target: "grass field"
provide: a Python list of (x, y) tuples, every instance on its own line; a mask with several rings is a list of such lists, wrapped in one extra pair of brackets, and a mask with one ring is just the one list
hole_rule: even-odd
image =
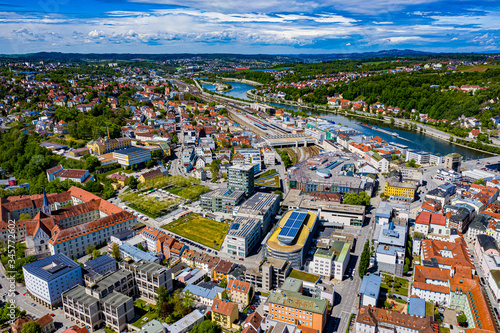
[(481, 72), (485, 71), (490, 68), (494, 69), (499, 68), (500, 68), (500, 66), (496, 65), (480, 65), (474, 66), (469, 65), (465, 66), (460, 66), (456, 69), (466, 72)]
[(214, 249), (219, 250), (227, 233), (229, 226), (228, 224), (218, 222), (202, 217), (198, 214), (193, 213), (187, 216), (184, 216), (177, 220), (169, 224), (162, 227), (163, 228), (186, 238), (204, 245)]

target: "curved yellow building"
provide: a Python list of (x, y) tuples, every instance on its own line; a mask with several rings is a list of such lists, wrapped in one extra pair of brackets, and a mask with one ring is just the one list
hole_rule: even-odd
[(297, 209), (286, 212), (279, 222), (277, 227), (267, 241), (267, 253), (268, 257), (289, 261), (294, 268), (302, 268), (313, 236), (316, 230), (318, 215), (307, 210)]

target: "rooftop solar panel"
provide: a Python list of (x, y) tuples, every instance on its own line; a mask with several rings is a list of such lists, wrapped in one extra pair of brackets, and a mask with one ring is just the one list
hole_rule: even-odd
[(305, 220), (307, 216), (307, 212), (294, 211), (290, 215), (284, 226), (282, 228), (278, 236), (281, 241), (285, 243), (291, 243), (296, 236)]

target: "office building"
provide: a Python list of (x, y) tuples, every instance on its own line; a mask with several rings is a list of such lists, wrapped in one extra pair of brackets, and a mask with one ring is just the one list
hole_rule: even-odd
[(351, 244), (346, 242), (346, 243), (339, 241), (330, 242), (328, 249), (324, 249), (318, 248), (314, 254), (313, 260), (309, 263), (309, 273), (318, 274), (328, 279), (333, 278), (341, 282), (342, 280), (350, 260), (350, 254)]
[(217, 189), (207, 193), (202, 194), (200, 197), (200, 205), (202, 209), (214, 212), (228, 213), (232, 213), (234, 209), (245, 197), (245, 192), (241, 190), (223, 189)]
[(461, 170), (462, 157), (460, 154), (456, 153), (450, 153), (444, 157), (444, 168), (450, 170), (452, 170), (459, 173)]
[(271, 221), (278, 212), (280, 208), (280, 196), (277, 194), (257, 192), (232, 211), (234, 216), (256, 219), (260, 220), (260, 227), (262, 236), (266, 235), (271, 226)]
[(266, 246), (267, 256), (273, 258), (289, 261), (293, 267), (300, 268), (303, 266), (313, 236), (316, 231), (318, 218), (317, 214), (304, 210), (293, 210), (286, 212), (267, 241)]
[(134, 275), (134, 278), (138, 287), (138, 295), (155, 302), (158, 287), (163, 286), (169, 292), (173, 290), (172, 275), (170, 269), (155, 263), (149, 262), (143, 260), (136, 262), (129, 260), (124, 260), (119, 263), (119, 268), (131, 271)]
[(287, 324), (303, 326), (313, 330), (318, 333), (322, 333), (327, 320), (328, 301), (302, 295), (300, 292), (285, 290), (279, 290), (271, 292), (267, 301), (268, 304), (269, 318)]
[(91, 332), (98, 330), (102, 325), (110, 327), (117, 332), (123, 331), (135, 316), (133, 298), (136, 294), (137, 288), (131, 273), (123, 270), (119, 270), (113, 273), (109, 273), (103, 276), (98, 275), (91, 279), (86, 280), (86, 287), (79, 285), (66, 291), (62, 294), (63, 304), (63, 308), (66, 318), (76, 322), (77, 325), (83, 325), (89, 328)]
[(250, 252), (260, 241), (262, 237), (261, 234), (261, 221), (255, 218), (236, 217), (233, 221), (224, 241), (221, 251), (240, 258), (244, 258), (248, 256)]
[(128, 148), (117, 150), (113, 152), (113, 157), (117, 159), (117, 163), (119, 163), (123, 167), (127, 167), (145, 162), (151, 160), (151, 150), (134, 146)]
[(253, 165), (235, 165), (228, 168), (227, 175), (227, 188), (232, 190), (239, 191), (244, 191), (247, 196), (253, 194), (254, 190), (254, 169)]
[(412, 203), (415, 200), (416, 185), (410, 183), (396, 182), (386, 182), (385, 184), (384, 193), (391, 201), (406, 202)]
[(75, 262), (63, 254), (58, 254), (27, 264), (23, 266), (23, 273), (28, 295), (34, 299), (38, 303), (50, 309), (57, 307), (61, 302), (61, 293), (75, 286), (83, 283), (82, 276), (82, 270), (79, 264)]

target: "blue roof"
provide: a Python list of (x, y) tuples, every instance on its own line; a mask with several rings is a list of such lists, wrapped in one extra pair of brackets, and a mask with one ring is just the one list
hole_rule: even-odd
[(23, 268), (25, 271), (45, 281), (50, 281), (68, 273), (75, 269), (79, 269), (81, 270), (80, 265), (65, 255), (63, 254), (56, 254), (49, 257), (24, 265)]
[(225, 289), (220, 287), (215, 286), (211, 289), (208, 289), (203, 287), (197, 286), (199, 285), (188, 284), (183, 290), (183, 292), (188, 291), (190, 291), (193, 295), (194, 296), (203, 297), (209, 299), (214, 299), (217, 295), (217, 293), (222, 293)]
[(280, 232), (278, 238), (280, 241), (289, 242), (293, 241), (305, 220), (308, 214), (306, 211), (302, 211), (296, 210), (291, 213)]
[(413, 315), (425, 317), (426, 315), (426, 302), (424, 299), (416, 298), (410, 298), (409, 303), (409, 305), (408, 314)]
[(158, 258), (154, 253), (148, 252), (143, 251), (134, 246), (127, 243), (123, 243), (123, 244), (119, 246), (120, 250), (131, 256), (134, 260), (138, 260), (143, 259), (151, 262), (155, 262), (159, 259)]
[(145, 148), (141, 148), (133, 146), (128, 148), (117, 150), (113, 153), (128, 155), (128, 154), (132, 154), (138, 152), (149, 151), (149, 150)]
[(380, 276), (372, 274), (371, 274), (364, 276), (360, 287), (359, 293), (373, 298), (378, 299), (380, 292), (382, 278)]
[(98, 257), (98, 258), (86, 261), (84, 265), (92, 268), (101, 266), (106, 264), (110, 262), (115, 262), (115, 258), (114, 260), (110, 255), (104, 255)]

